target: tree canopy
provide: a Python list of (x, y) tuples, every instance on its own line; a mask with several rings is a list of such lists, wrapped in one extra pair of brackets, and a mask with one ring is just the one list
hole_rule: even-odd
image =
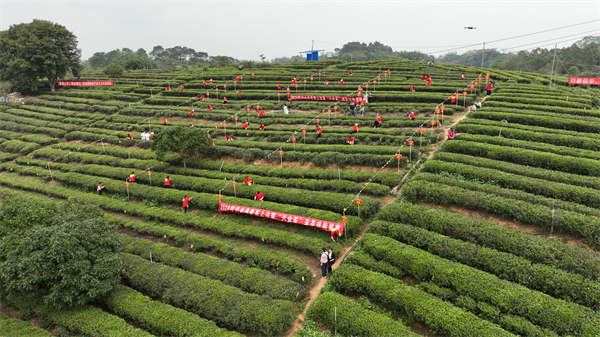
[(115, 225), (109, 224), (103, 217), (102, 212), (97, 206), (79, 202), (73, 199), (61, 203), (57, 202), (44, 203), (31, 201), (27, 198), (9, 196), (0, 204), (0, 288), (3, 296), (10, 300), (31, 296), (43, 298), (45, 304), (57, 308), (62, 308), (85, 304), (105, 295), (120, 281), (124, 266), (119, 255), (121, 247)]
[(158, 158), (162, 160), (170, 153), (177, 153), (182, 157), (184, 167), (186, 167), (185, 159), (198, 153), (205, 153), (209, 146), (209, 140), (205, 131), (193, 127), (177, 126), (178, 127), (167, 128), (154, 136), (151, 149), (156, 152)]
[(67, 30), (64, 26), (47, 21), (33, 19), (33, 23), (24, 23), (11, 26), (8, 30), (0, 32), (0, 80), (7, 80), (12, 82), (20, 89), (36, 90), (40, 80), (46, 82), (53, 91), (58, 80), (64, 77), (70, 72), (75, 76), (79, 76), (81, 68), (80, 63), (81, 52), (77, 47), (77, 38), (73, 33)]

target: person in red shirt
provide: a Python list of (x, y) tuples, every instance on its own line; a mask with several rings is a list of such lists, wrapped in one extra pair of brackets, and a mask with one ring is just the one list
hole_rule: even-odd
[(321, 127), (317, 125), (317, 135), (316, 139), (317, 141), (322, 134), (322, 130)]
[(250, 177), (249, 179), (248, 175), (244, 180), (243, 182), (247, 185), (252, 185), (252, 181)]
[(258, 117), (261, 118), (262, 118), (264, 114), (264, 110), (259, 110), (258, 113)]
[(340, 85), (343, 85), (344, 84), (344, 80), (342, 78), (340, 81)]
[(240, 89), (238, 89), (238, 92), (240, 93), (244, 92)]
[(462, 73), (461, 78), (461, 80), (465, 80), (465, 75), (466, 74)]
[(133, 171), (129, 176), (128, 178), (129, 182), (135, 182), (136, 178), (135, 174)]
[(422, 76), (422, 81), (423, 81), (427, 80), (427, 76)]
[(226, 141), (228, 142), (232, 140), (232, 137), (229, 135), (226, 136)]
[(297, 80), (295, 78), (292, 82), (292, 84), (296, 84)]
[(377, 117), (374, 122), (374, 128), (377, 128), (382, 126), (382, 117)]
[(259, 127), (259, 130), (264, 131), (265, 129), (264, 123), (263, 125), (262, 123)]
[(455, 135), (455, 133), (451, 127), (448, 132), (448, 138), (446, 139), (450, 140), (453, 140)]
[(207, 85), (206, 81), (203, 81), (203, 86), (206, 87)]
[(335, 241), (339, 240), (339, 236), (338, 232), (334, 227), (331, 231), (331, 238), (333, 242), (337, 242)]
[(103, 190), (105, 187), (105, 185), (104, 187), (100, 181), (97, 188), (97, 190), (100, 196), (101, 195), (102, 195)]
[(456, 95), (452, 95), (451, 98), (451, 103), (456, 103)]
[(189, 127), (193, 127), (193, 124), (189, 124)]
[(354, 145), (354, 139), (351, 135), (348, 140), (347, 143), (351, 145)]
[(264, 196), (259, 190), (255, 195), (254, 200), (260, 201), (264, 201)]
[(413, 112), (409, 112), (409, 116), (411, 120), (414, 120), (415, 118), (415, 114)]
[(415, 85), (411, 86), (412, 87), (408, 90), (411, 92), (415, 92), (416, 90), (414, 86)]
[(355, 124), (353, 128), (353, 131), (350, 133), (358, 133), (358, 124)]
[(212, 111), (213, 110), (213, 106), (211, 105), (209, 105), (207, 109)]
[(166, 179), (165, 177), (165, 181), (164, 186), (166, 188), (170, 188), (171, 186), (171, 182), (172, 180), (168, 175)]
[(349, 75), (352, 76), (353, 74), (352, 70), (351, 72), (350, 70)]
[(193, 108), (189, 113), (189, 114), (191, 117), (194, 113), (195, 112)]
[(335, 76), (332, 74), (329, 75), (333, 78)]
[(248, 125), (249, 125), (247, 121), (246, 123), (243, 124), (242, 127), (244, 130), (247, 129)]
[(185, 195), (183, 201), (182, 199), (183, 205), (182, 203), (183, 208), (183, 212), (186, 213), (187, 213), (187, 209), (189, 208), (189, 201), (190, 201), (194, 198), (192, 197), (189, 198), (186, 196)]
[(181, 85), (180, 89), (182, 90), (180, 91), (184, 91), (184, 85)]
[(277, 86), (277, 90), (281, 90), (282, 87), (281, 84), (278, 83)]
[(223, 97), (223, 103), (227, 103), (227, 98), (225, 97)]
[(429, 80), (426, 82), (426, 86), (431, 86), (432, 84), (431, 80)]
[(149, 140), (152, 140), (154, 133), (155, 132), (151, 132)]
[(431, 80), (431, 76), (429, 73), (426, 78), (428, 78), (426, 79), (430, 81)]
[(168, 122), (166, 118), (164, 118), (163, 121), (163, 125), (167, 125), (167, 121)]
[(326, 79), (324, 82), (325, 85), (328, 85), (328, 81)]
[(204, 99), (204, 95), (201, 95), (200, 98), (202, 101)]
[(130, 134), (129, 134), (125, 137), (128, 139), (134, 139), (134, 137)]
[(166, 89), (166, 91), (170, 91), (170, 86), (167, 86)]
[(492, 91), (493, 87), (493, 86), (492, 82), (489, 82), (487, 86), (487, 96), (491, 96)]

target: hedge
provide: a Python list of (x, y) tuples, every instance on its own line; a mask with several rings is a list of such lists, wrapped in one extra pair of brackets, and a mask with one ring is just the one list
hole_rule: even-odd
[(29, 322), (14, 318), (10, 318), (6, 313), (0, 312), (0, 335), (5, 336), (17, 336), (40, 337), (50, 337), (53, 335), (51, 333), (45, 330), (32, 325)]
[(22, 309), (29, 309), (36, 313), (37, 315), (49, 320), (56, 325), (62, 326), (74, 333), (84, 335), (103, 337), (150, 337), (154, 336), (143, 330), (134, 327), (130, 325), (123, 319), (117, 316), (105, 312), (100, 309), (93, 306), (80, 306), (67, 309), (57, 309), (43, 305), (42, 303), (35, 300), (28, 299), (24, 299), (12, 304)]
[[(491, 125), (482, 125), (465, 123), (461, 122), (454, 127), (454, 131), (458, 133), (464, 133), (477, 134), (491, 136), (497, 136), (501, 134), (502, 138), (515, 139), (532, 142), (566, 146), (595, 151), (600, 150), (600, 140), (583, 137), (554, 133), (538, 132), (513, 128)], [(464, 135), (459, 136), (463, 137)]]
[(519, 148), (552, 153), (560, 155), (593, 159), (598, 160), (600, 159), (600, 154), (596, 151), (574, 148), (566, 146), (561, 146), (546, 144), (539, 144), (535, 142), (507, 139), (496, 136), (478, 135), (462, 134), (459, 136), (461, 141), (468, 141), (481, 143), (498, 145), (508, 147)]
[(585, 277), (596, 281), (600, 274), (600, 254), (589, 249), (574, 246), (554, 240), (531, 235), (518, 230), (501, 227), (490, 221), (467, 216), (441, 209), (402, 203), (392, 203), (381, 209), (377, 219), (393, 222), (403, 223), (428, 230), (461, 240), (523, 257), (534, 263), (539, 263), (564, 270), (568, 272), (580, 274)]
[(106, 216), (109, 222), (116, 223), (125, 228), (131, 229), (137, 233), (159, 237), (174, 240), (176, 245), (181, 247), (186, 243), (190, 245), (190, 250), (198, 252), (210, 251), (233, 261), (240, 263), (244, 262), (251, 267), (267, 270), (273, 270), (276, 274), (285, 275), (290, 275), (295, 282), (306, 285), (312, 280), (312, 272), (303, 264), (295, 261), (277, 251), (263, 248), (254, 249), (246, 247), (235, 247), (231, 244), (225, 243), (221, 241), (207, 238), (180, 228), (139, 221), (128, 221), (123, 219)]
[(213, 280), (188, 272), (156, 263), (152, 263), (140, 257), (122, 253), (122, 257), (128, 269), (125, 276), (133, 288), (143, 292), (154, 298), (160, 298), (162, 302), (175, 306), (200, 315), (228, 329), (240, 332), (257, 331), (266, 335), (280, 335), (292, 325), (294, 318), (292, 314), (293, 306), (291, 301), (276, 300), (269, 297), (245, 293), (237, 288), (225, 285), (221, 282)]
[(59, 143), (51, 146), (52, 149), (58, 149), (70, 151), (75, 150), (81, 152), (106, 155), (126, 159), (134, 158), (133, 159), (153, 160), (157, 160), (154, 152), (149, 150), (125, 149), (118, 147), (108, 146), (102, 147), (101, 144), (94, 144), (94, 146), (89, 146), (82, 148), (81, 144), (73, 143)]
[[(600, 178), (588, 176), (584, 176), (568, 173), (532, 167), (490, 159), (454, 153), (444, 152), (436, 152), (434, 159), (441, 161), (471, 165), (479, 167), (492, 169), (523, 176), (568, 184), (578, 186), (600, 189)], [(443, 169), (447, 171), (447, 166)], [(494, 179), (497, 182), (502, 181)], [(428, 165), (434, 166), (433, 163)]]
[(329, 281), (338, 289), (351, 294), (364, 294), (368, 297), (383, 304), (389, 309), (407, 314), (410, 318), (423, 322), (433, 333), (450, 336), (515, 336), (495, 325), (485, 321), (470, 313), (464, 311), (425, 292), (392, 277), (367, 270), (355, 265), (344, 264), (335, 270), (329, 277)]
[[(591, 104), (586, 105), (579, 103), (569, 102), (565, 101), (549, 100), (543, 99), (545, 100), (534, 100), (541, 104), (525, 104), (519, 103), (518, 106), (525, 110), (534, 110), (556, 112), (562, 113), (566, 110), (573, 110), (586, 108), (591, 108)], [(502, 102), (490, 100), (489, 103), (486, 99), (485, 105), (489, 107), (505, 107), (514, 108), (516, 102)], [(523, 101), (528, 101), (528, 99), (524, 99)], [(556, 105), (553, 107), (549, 104)]]
[(379, 221), (375, 221), (370, 225), (369, 232), (390, 237), (404, 243), (429, 252), (443, 258), (470, 266), (495, 275), (502, 279), (517, 283), (531, 289), (540, 291), (557, 298), (577, 303), (596, 310), (600, 301), (600, 285), (580, 275), (571, 274), (555, 268), (541, 264), (535, 264), (524, 258), (467, 242), (450, 238), (446, 236), (408, 225)]
[(167, 244), (157, 243), (148, 240), (130, 237), (126, 235), (120, 235), (123, 242), (123, 252), (140, 256), (147, 260), (151, 259), (148, 252), (152, 252), (152, 258), (154, 262), (159, 262), (172, 267), (182, 269), (212, 279), (220, 281), (227, 285), (239, 288), (244, 291), (261, 295), (267, 295), (275, 299), (298, 301), (304, 299), (308, 294), (305, 288), (294, 282), (260, 269), (254, 268), (248, 268), (240, 264), (201, 253), (188, 253), (179, 248), (171, 247)]
[[(43, 158), (51, 160), (56, 160), (56, 163), (61, 163), (78, 162), (84, 164), (91, 164), (111, 166), (141, 169), (145, 169), (158, 163), (158, 160), (125, 159), (119, 158), (113, 156), (88, 153), (64, 150), (44, 148), (34, 151), (32, 154), (34, 158)], [(164, 162), (160, 165), (156, 166), (157, 171), (163, 170), (169, 168), (169, 163)], [(66, 153), (69, 156), (63, 157)], [(92, 146), (87, 147), (92, 149)]]
[(520, 114), (505, 112), (498, 112), (480, 109), (469, 114), (469, 118), (480, 119), (488, 119), (491, 115), (493, 120), (499, 121), (505, 119), (510, 123), (514, 123), (545, 127), (555, 129), (563, 129), (573, 131), (592, 133), (596, 132), (600, 127), (600, 122), (591, 122), (583, 120), (575, 120), (567, 118), (562, 118), (546, 116), (541, 116), (526, 114)]
[[(497, 181), (493, 181), (491, 184), (486, 182), (482, 179), (478, 178), (473, 179), (473, 181), (468, 181), (461, 173), (449, 174), (444, 171), (438, 174), (426, 173), (422, 171), (412, 180), (425, 180), (431, 182), (454, 186), (474, 191), (478, 191), (496, 195), (511, 199), (515, 199), (525, 201), (530, 203), (543, 205), (557, 209), (561, 209), (597, 217), (600, 217), (600, 210), (572, 202), (568, 202), (560, 200), (545, 197), (525, 192), (521, 190), (504, 188), (496, 186)], [(517, 176), (516, 178), (522, 178)]]
[(307, 319), (312, 320), (326, 327), (331, 331), (335, 329), (340, 334), (352, 336), (407, 336), (416, 337), (420, 335), (411, 331), (411, 329), (398, 320), (393, 319), (383, 315), (364, 308), (353, 300), (339, 294), (331, 292), (325, 292), (318, 297), (311, 305), (307, 313)]
[(445, 151), (510, 162), (522, 165), (537, 167), (564, 172), (592, 176), (600, 176), (600, 161), (576, 157), (571, 157), (548, 153), (530, 150), (514, 148), (509, 148), (502, 146), (462, 141), (458, 140), (444, 143), (443, 150)]
[[(551, 99), (546, 97), (542, 98), (520, 97), (514, 94), (509, 96), (498, 96), (494, 95), (489, 97), (486, 101), (486, 106), (509, 106), (513, 107), (517, 105), (525, 109), (532, 109), (547, 110), (546, 106), (550, 106), (552, 105), (569, 108), (578, 109), (586, 108), (591, 109), (593, 104), (589, 100), (585, 103), (581, 102)], [(494, 103), (504, 103), (502, 104), (488, 104), (493, 102)]]
[[(264, 242), (280, 245), (312, 253), (316, 256), (320, 255), (322, 246), (331, 245), (335, 253), (339, 254), (341, 250), (339, 244), (332, 244), (327, 234), (323, 233), (323, 239), (293, 233), (288, 231), (250, 225), (245, 225), (223, 219), (201, 218), (192, 213), (183, 213), (156, 207), (146, 207), (140, 204), (125, 202), (98, 195), (84, 193), (61, 187), (53, 187), (40, 183), (18, 179), (10, 175), (0, 176), (0, 184), (10, 187), (38, 191), (63, 198), (74, 196), (97, 204), (104, 209), (128, 213), (132, 215), (159, 221), (169, 221), (179, 225), (185, 225), (215, 232), (225, 236), (232, 236), (245, 239), (260, 240)], [(219, 202), (212, 197), (201, 202), (211, 205), (215, 210)], [(254, 206), (260, 206), (264, 209), (269, 206), (267, 202), (247, 201), (247, 203)], [(186, 193), (181, 192), (177, 198), (181, 200)], [(235, 202), (227, 198), (223, 198), (223, 202)], [(278, 204), (272, 204), (274, 208), (278, 208)], [(193, 202), (198, 202), (194, 198)]]
[(596, 336), (600, 335), (600, 317), (591, 309), (569, 302), (553, 298), (547, 295), (498, 278), (490, 274), (464, 265), (446, 260), (419, 249), (401, 243), (393, 239), (368, 233), (363, 236), (361, 243), (363, 249), (377, 259), (387, 261), (419, 280), (431, 281), (442, 287), (449, 287), (459, 294), (464, 294), (478, 301), (486, 302), (497, 307), (501, 312), (518, 315), (543, 328), (548, 328), (556, 332), (560, 335)]
[(423, 181), (412, 181), (403, 187), (402, 194), (409, 200), (423, 200), (444, 205), (455, 205), (469, 209), (500, 215), (504, 218), (519, 221), (526, 224), (540, 227), (546, 231), (554, 229), (558, 232), (567, 233), (580, 238), (585, 242), (596, 247), (600, 247), (600, 218), (563, 210), (553, 211), (552, 207), (534, 204), (524, 201), (506, 198), (481, 192), (467, 190), (462, 188)]
[(425, 162), (424, 172), (438, 173), (445, 172), (452, 174), (457, 174), (469, 179), (474, 179), (480, 182), (487, 182), (511, 189), (517, 189), (526, 192), (566, 201), (573, 202), (595, 208), (600, 207), (600, 195), (597, 189), (579, 186), (574, 186), (567, 183), (555, 182), (539, 178), (525, 177), (517, 174), (507, 173), (494, 169), (436, 160)]
[(35, 143), (43, 146), (52, 144), (57, 143), (58, 143), (59, 139), (37, 134), (28, 134), (26, 135), (22, 135), (19, 139), (19, 140), (32, 143)]
[(0, 152), (0, 162), (3, 162), (12, 161), (16, 158), (19, 157), (19, 154), (13, 154)]
[(12, 153), (17, 153), (23, 155), (28, 154), (32, 152), (40, 147), (40, 145), (36, 143), (27, 142), (19, 140), (8, 140), (0, 144), (0, 149)]
[(159, 336), (174, 336), (183, 337), (187, 336), (208, 337), (216, 336), (239, 337), (244, 335), (219, 328), (213, 321), (204, 319), (195, 314), (186, 311), (158, 301), (154, 301), (137, 291), (125, 286), (117, 285), (116, 288), (103, 299), (103, 303), (111, 310), (120, 316), (131, 320), (143, 328)]
[[(558, 335), (550, 330), (541, 328), (521, 317), (517, 316), (502, 314), (497, 307), (492, 306), (485, 302), (476, 302), (476, 307), (459, 306), (457, 299), (456, 293), (450, 289), (438, 286), (434, 283), (428, 282), (421, 282), (415, 287), (443, 300), (453, 303), (463, 310), (470, 312), (486, 320), (497, 324), (504, 329), (510, 332), (524, 336), (541, 336), (548, 337), (553, 336), (558, 337)], [(365, 252), (356, 252), (346, 258), (346, 262), (360, 266), (367, 269), (389, 275), (397, 279), (406, 275), (399, 268), (385, 261), (375, 259)]]
[[(264, 193), (265, 199), (275, 203), (286, 205), (306, 207), (339, 213), (349, 205), (353, 206), (345, 210), (347, 215), (358, 215), (358, 209), (354, 207), (354, 195), (344, 195), (339, 193), (317, 192), (268, 186), (250, 185), (236, 186), (237, 198), (231, 198), (231, 203), (245, 207), (243, 199), (252, 199), (257, 191)], [(75, 185), (94, 190), (99, 180), (106, 185), (108, 193), (118, 193), (122, 195), (127, 195), (127, 189), (124, 183), (126, 174), (121, 181), (107, 178), (91, 177), (98, 176), (114, 175), (121, 170), (127, 173), (124, 169), (108, 169), (101, 166), (94, 169), (88, 167), (81, 169), (86, 171), (86, 175), (72, 172), (66, 173), (54, 173), (54, 179), (70, 185)], [(201, 198), (192, 200), (190, 206), (205, 209), (217, 209), (218, 202), (217, 197), (219, 190), (224, 187), (226, 182), (200, 178), (187, 178), (188, 182), (182, 182), (183, 178), (179, 177), (180, 181), (176, 183), (176, 188), (188, 188), (195, 191), (205, 191), (213, 193), (191, 194)], [(164, 203), (179, 205), (183, 196), (191, 193), (176, 189), (167, 190), (160, 187), (143, 185), (144, 178), (140, 175), (140, 182), (131, 185), (128, 193), (135, 198), (154, 200)], [(380, 201), (369, 197), (362, 197), (361, 218), (368, 218), (374, 215), (379, 208)], [(233, 187), (230, 185), (222, 191), (222, 195), (234, 195)], [(264, 209), (263, 202), (257, 202), (253, 207)], [(349, 227), (351, 236), (358, 229)], [(185, 186), (185, 183), (194, 185)], [(339, 217), (335, 222), (341, 221)], [(210, 200), (214, 199), (214, 205)]]

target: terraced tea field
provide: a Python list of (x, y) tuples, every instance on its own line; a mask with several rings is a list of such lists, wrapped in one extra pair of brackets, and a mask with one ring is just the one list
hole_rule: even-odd
[[(600, 336), (599, 238), (600, 234), (600, 114), (597, 89), (566, 86), (566, 78), (559, 78), (556, 88), (547, 89), (548, 79), (540, 75), (437, 64), (432, 67), (412, 61), (320, 62), (288, 63), (250, 70), (152, 70), (127, 73), (110, 87), (64, 88), (0, 107), (0, 193), (5, 198), (21, 194), (45, 204), (73, 197), (99, 205), (110, 223), (118, 224), (123, 244), (122, 258), (127, 268), (121, 284), (96, 305), (53, 311), (38, 303), (12, 303), (2, 309), (12, 318), (24, 309), (33, 312), (32, 325), (0, 315), (0, 332), (47, 336), (59, 326), (78, 336), (311, 336), (332, 334), (372, 336)], [(145, 130), (156, 135), (175, 126), (189, 126), (210, 137), (211, 145), (184, 160), (175, 154), (160, 158), (150, 149), (154, 140), (140, 139)], [(317, 220), (308, 227), (246, 214), (218, 212), (220, 203)], [(363, 114), (349, 115), (348, 103), (340, 101), (288, 101), (291, 95), (357, 97), (371, 92)], [(323, 279), (318, 261), (323, 247), (331, 247), (337, 256), (333, 272)], [(340, 242), (332, 242), (326, 224), (340, 224), (347, 220)], [(108, 80), (104, 74), (88, 74), (80, 81)], [(181, 212), (183, 196), (191, 197), (188, 212)], [(495, 83), (492, 95), (485, 98), (488, 81)], [(455, 139), (446, 139), (450, 126), (457, 133)], [(137, 181), (126, 184), (126, 178), (133, 172)], [(260, 190), (266, 201), (252, 200)], [(482, 101), (482, 108), (470, 108), (475, 101)], [(376, 117), (382, 117), (382, 126), (374, 127)], [(101, 195), (96, 192), (99, 183), (106, 187)], [(431, 86), (421, 79), (430, 73)], [(169, 176), (171, 188), (162, 186)], [(241, 182), (249, 176), (252, 185)]]

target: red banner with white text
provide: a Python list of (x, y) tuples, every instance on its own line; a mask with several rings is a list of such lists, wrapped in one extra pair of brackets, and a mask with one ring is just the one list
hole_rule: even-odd
[(58, 84), (60, 86), (113, 86), (115, 82), (111, 81), (59, 81)]
[(219, 203), (219, 212), (232, 212), (242, 214), (246, 214), (278, 221), (300, 225), (312, 227), (327, 231), (330, 231), (335, 228), (340, 234), (343, 234), (344, 224), (325, 221), (304, 217), (259, 209), (222, 203)]
[(290, 98), (291, 101), (328, 101), (351, 102), (360, 102), (364, 99), (361, 97), (357, 97), (335, 96), (323, 96), (301, 95), (291, 95)]
[(587, 78), (573, 77), (569, 77), (568, 82), (568, 84), (576, 84), (595, 85), (600, 85), (600, 78)]

